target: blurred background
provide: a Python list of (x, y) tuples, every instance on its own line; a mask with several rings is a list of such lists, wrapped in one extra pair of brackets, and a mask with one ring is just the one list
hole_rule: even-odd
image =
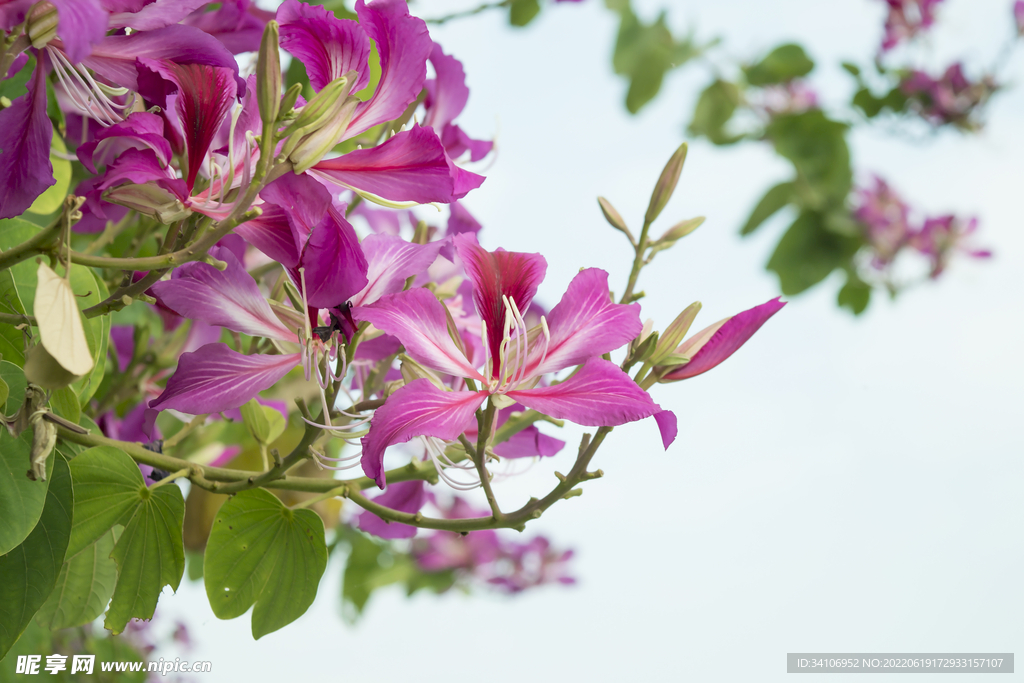
[[(992, 97), (982, 132), (859, 125), (848, 135), (856, 181), (865, 185), (874, 171), (890, 179), (909, 203), (927, 212), (978, 216), (977, 243), (994, 251), (991, 260), (955, 259), (942, 277), (889, 299), (877, 292), (863, 316), (836, 307), (841, 274), (795, 298), (730, 360), (707, 375), (651, 391), (656, 401), (679, 415), (679, 438), (666, 453), (651, 420), (616, 428), (594, 461), (606, 477), (586, 485), (584, 495), (554, 507), (528, 529), (574, 551), (575, 586), (546, 586), (511, 597), (486, 592), (406, 595), (398, 585), (376, 591), (356, 624), (341, 619), (341, 565), (333, 557), (313, 607), (297, 622), (254, 643), (248, 617), (223, 622), (213, 617), (201, 583), (183, 581), (177, 596), (160, 600), (159, 616), (188, 623), (195, 640), (187, 658), (212, 660), (215, 680), (473, 680), (783, 680), (786, 652), (1024, 652), (1022, 573), (1024, 349), (1024, 231), (1020, 208), (1024, 176), (1024, 61), (1018, 53), (998, 74), (1008, 88)], [(485, 163), (487, 182), (463, 202), (483, 225), (480, 241), (489, 248), (543, 252), (550, 266), (537, 300), (552, 306), (581, 266), (605, 268), (620, 292), (632, 258), (625, 239), (605, 224), (594, 198), (603, 194), (637, 228), (661, 167), (682, 140), (692, 143), (682, 180), (653, 235), (684, 218), (707, 215), (707, 223), (643, 271), (643, 312), (660, 330), (693, 300), (704, 304), (695, 330), (779, 295), (778, 277), (763, 268), (793, 215), (787, 208), (746, 240), (737, 233), (765, 189), (792, 176), (792, 167), (761, 142), (719, 148), (685, 133), (699, 93), (715, 75), (713, 65), (693, 63), (667, 74), (659, 95), (634, 117), (622, 106), (627, 86), (610, 68), (619, 19), (597, 0), (549, 5), (524, 29), (509, 27), (507, 12), (488, 12), (430, 27), (435, 40), (464, 63), (472, 96), (459, 124), (476, 137), (496, 136), (497, 155)], [(848, 102), (856, 87), (840, 61), (870, 62), (881, 39), (887, 4), (879, 0), (717, 0), (633, 0), (635, 14), (649, 23), (664, 9), (672, 34), (723, 38), (719, 54), (748, 64), (783, 42), (800, 42), (819, 65), (808, 78), (827, 112), (831, 102)], [(953, 60), (991, 65), (1013, 32), (1008, 0), (946, 0), (937, 23), (914, 51), (917, 66), (940, 70)], [(566, 451), (498, 487), (498, 495), (510, 508), (555, 482), (551, 471), (567, 467), (581, 430), (565, 428)], [(472, 8), (467, 0), (418, 0), (412, 10), (425, 18)]]

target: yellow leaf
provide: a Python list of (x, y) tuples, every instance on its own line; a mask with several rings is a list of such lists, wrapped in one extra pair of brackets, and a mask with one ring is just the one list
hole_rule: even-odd
[(59, 276), (45, 263), (40, 263), (37, 273), (38, 284), (35, 295), (34, 310), (43, 346), (59, 364), (74, 375), (82, 376), (91, 371), (94, 363), (85, 335), (80, 312), (77, 306), (74, 294), (68, 282)]

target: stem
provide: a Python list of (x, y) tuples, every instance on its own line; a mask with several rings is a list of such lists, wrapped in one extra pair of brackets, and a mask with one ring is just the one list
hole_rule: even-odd
[(645, 220), (638, 242), (635, 246), (635, 256), (626, 289), (621, 298), (619, 303), (629, 303), (641, 270), (644, 264), (644, 260), (643, 255), (647, 247), (649, 229), (651, 224), (650, 221)]
[(503, 516), (492, 489), (489, 472), (486, 468), (486, 449), (489, 445), (496, 409), (492, 399), (488, 397), (487, 406), (482, 415), (478, 415), (478, 438), (475, 453), (471, 453), (485, 494), (495, 520), (501, 520)]
[(35, 255), (51, 251), (58, 236), (63, 223), (59, 220), (25, 242), (6, 251), (0, 252), (0, 271), (8, 269), (14, 265)]

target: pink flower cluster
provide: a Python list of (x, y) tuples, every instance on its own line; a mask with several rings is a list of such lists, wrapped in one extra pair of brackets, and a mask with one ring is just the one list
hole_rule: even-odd
[(888, 12), (885, 22), (885, 32), (881, 47), (883, 51), (891, 50), (900, 43), (910, 39), (932, 26), (935, 20), (935, 12), (937, 7), (942, 0), (885, 0), (888, 6)]
[(999, 87), (990, 75), (973, 82), (964, 75), (962, 63), (957, 62), (947, 68), (940, 77), (934, 78), (925, 72), (917, 70), (911, 72), (901, 83), (901, 89), (910, 99), (911, 105), (921, 116), (934, 125), (950, 124), (966, 130), (976, 129), (981, 125), (977, 119), (977, 113), (980, 108)]
[(875, 175), (873, 186), (858, 188), (855, 193), (854, 218), (862, 224), (866, 238), (872, 250), (872, 266), (879, 271), (887, 270), (904, 249), (909, 248), (927, 258), (930, 264), (929, 275), (934, 279), (944, 271), (953, 255), (959, 253), (976, 258), (987, 258), (991, 256), (991, 251), (971, 247), (966, 243), (977, 228), (977, 218), (964, 219), (953, 215), (926, 218), (917, 226), (910, 219), (910, 208), (894, 190), (882, 179)]

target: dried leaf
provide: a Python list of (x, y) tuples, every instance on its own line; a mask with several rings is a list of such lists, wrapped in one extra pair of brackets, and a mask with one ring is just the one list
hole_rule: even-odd
[(34, 310), (43, 346), (59, 364), (74, 375), (81, 376), (91, 371), (94, 366), (94, 361), (85, 336), (81, 315), (73, 292), (68, 281), (60, 277), (46, 263), (40, 263), (37, 274), (38, 284), (35, 295)]

